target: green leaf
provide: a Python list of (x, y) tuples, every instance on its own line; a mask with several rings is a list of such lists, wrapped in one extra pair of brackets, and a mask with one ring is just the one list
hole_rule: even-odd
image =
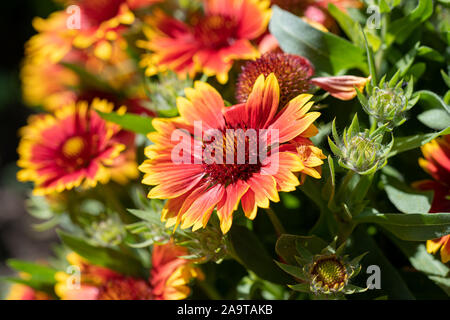
[(58, 234), (65, 245), (90, 262), (96, 265), (102, 266), (116, 271), (120, 273), (132, 276), (145, 276), (145, 272), (141, 263), (136, 257), (113, 248), (94, 246), (84, 239), (76, 237), (59, 230)]
[(417, 51), (417, 55), (425, 58), (431, 60), (440, 62), (444, 62), (444, 58), (439, 52), (434, 49), (427, 46), (420, 46)]
[[(383, 294), (387, 294), (389, 299), (403, 299), (413, 300), (415, 298), (398, 271), (386, 257), (373, 238), (367, 234), (366, 228), (358, 227), (352, 235), (352, 239), (349, 250), (355, 254), (361, 254), (368, 251), (369, 252), (365, 257), (362, 264), (362, 269), (364, 273), (369, 265), (376, 265), (380, 267), (382, 273), (381, 276), (381, 290), (370, 290), (364, 295), (375, 295), (375, 297)], [(356, 283), (362, 286), (366, 285), (365, 281), (362, 283)]]
[(252, 271), (261, 278), (276, 283), (285, 284), (291, 281), (289, 277), (285, 273), (280, 270), (254, 233), (248, 229), (242, 226), (234, 225), (229, 232), (229, 240), (232, 251), (238, 260), (240, 262), (248, 269)]
[(438, 238), (450, 234), (450, 213), (412, 213), (408, 214), (394, 213), (377, 213), (373, 208), (368, 208), (352, 220), (358, 223), (374, 223), (379, 225), (389, 231), (402, 240), (415, 241), (423, 241)]
[(417, 148), (418, 148), (436, 138), (440, 136), (450, 134), (450, 127), (443, 130), (435, 133), (423, 134), (419, 134), (412, 136), (396, 138), (394, 142), (394, 146), (389, 154), (389, 158), (403, 152)]
[(298, 17), (288, 12), (281, 9), (277, 6), (274, 6), (269, 28), (271, 32), (277, 39), (282, 49), (286, 52), (303, 56), (309, 59), (314, 65), (316, 69), (333, 75), (345, 70), (353, 68), (358, 68), (367, 74), (368, 68), (363, 50), (344, 39), (328, 32), (323, 32), (313, 27)]
[(24, 261), (13, 259), (11, 259), (6, 262), (9, 266), (19, 272), (23, 272), (30, 276), (29, 280), (38, 283), (50, 284), (55, 283), (55, 274), (57, 270), (47, 266), (42, 265)]
[(275, 261), (275, 262), (282, 270), (296, 278), (306, 281), (307, 279), (302, 269), (302, 268), (299, 267), (286, 264)]
[(441, 108), (450, 113), (450, 108), (438, 95), (431, 91), (426, 90), (416, 91), (415, 95), (419, 95), (420, 96), (419, 101), (422, 104), (428, 107), (429, 108)]
[(143, 210), (127, 209), (127, 211), (131, 213), (137, 217), (150, 223), (158, 225), (164, 225), (163, 221), (162, 223), (160, 214), (150, 210)]
[(409, 260), (415, 269), (424, 273), (430, 280), (434, 282), (446, 292), (450, 297), (450, 269), (435, 257), (427, 252), (424, 244), (420, 243), (419, 244), (400, 240), (394, 237), (390, 236), (391, 239), (399, 248)]
[(443, 79), (447, 86), (448, 87), (450, 88), (450, 76), (443, 71), (445, 70), (441, 70), (441, 74)]
[(442, 109), (430, 109), (418, 115), (418, 120), (430, 128), (437, 130), (441, 130), (445, 129), (450, 126), (450, 113), (449, 113)]
[(398, 19), (394, 21), (388, 26), (386, 38), (386, 45), (389, 46), (395, 41), (400, 44), (404, 42), (419, 25), (425, 21), (432, 15), (433, 11), (433, 4), (432, 0), (419, 0), (417, 7), (413, 10), (406, 16)]
[(301, 236), (297, 235), (283, 234), (278, 238), (275, 249), (277, 254), (286, 262), (293, 265), (297, 264), (294, 256), (298, 255), (297, 246), (298, 244), (304, 247), (310, 252), (314, 254), (319, 253), (327, 246), (326, 242), (320, 238), (315, 236)]
[(394, 177), (383, 174), (381, 178), (385, 185), (384, 187), (389, 199), (394, 205), (398, 210), (404, 213), (429, 212), (433, 198), (433, 191), (421, 191), (413, 189)]
[(310, 287), (311, 286), (307, 283), (300, 283), (302, 284), (290, 285), (288, 287), (295, 291), (308, 293), (311, 292)]
[(345, 33), (352, 41), (355, 44), (360, 47), (364, 45), (363, 35), (360, 29), (358, 22), (354, 21), (349, 15), (342, 11), (332, 3), (328, 3), (328, 11), (338, 23), (341, 28)]
[(106, 120), (120, 125), (123, 129), (131, 131), (137, 133), (145, 135), (154, 130), (152, 123), (152, 118), (129, 113), (126, 113), (122, 115), (114, 112), (109, 113), (105, 113), (97, 110), (97, 112), (102, 118)]

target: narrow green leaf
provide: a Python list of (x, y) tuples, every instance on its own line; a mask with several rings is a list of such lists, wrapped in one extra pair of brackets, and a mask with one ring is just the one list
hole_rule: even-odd
[(110, 113), (106, 113), (99, 111), (96, 112), (104, 119), (111, 122), (115, 123), (119, 125), (124, 129), (137, 133), (145, 135), (154, 130), (152, 123), (152, 118), (138, 115), (129, 113), (126, 113), (122, 115), (114, 112)]
[(275, 262), (282, 270), (296, 278), (303, 280), (307, 280), (306, 279), (305, 275), (302, 269), (296, 266), (294, 266), (282, 263), (275, 261)]
[(431, 214), (427, 213), (412, 213), (408, 214), (392, 213), (377, 213), (374, 209), (368, 208), (352, 220), (358, 223), (374, 223), (379, 225), (389, 231), (402, 240), (415, 241), (423, 241), (438, 238), (450, 234), (450, 213), (435, 213)]
[(426, 90), (416, 91), (415, 95), (419, 95), (420, 96), (419, 101), (422, 105), (424, 105), (429, 108), (441, 108), (450, 113), (450, 108), (438, 95), (431, 91)]
[(435, 133), (423, 134), (419, 134), (412, 136), (396, 138), (394, 142), (394, 146), (389, 154), (389, 158), (403, 152), (417, 148), (418, 148), (436, 138), (440, 136), (450, 134), (450, 127), (443, 130)]
[(51, 283), (49, 284), (56, 282), (54, 277), (57, 270), (50, 267), (34, 263), (13, 259), (11, 259), (6, 262), (9, 266), (17, 271), (26, 273), (30, 276), (30, 280), (41, 283)]
[(338, 23), (341, 28), (345, 33), (352, 41), (357, 46), (361, 47), (364, 43), (363, 35), (359, 27), (358, 22), (354, 21), (348, 14), (342, 11), (332, 3), (328, 3), (328, 11)]
[(137, 258), (129, 254), (120, 251), (116, 249), (106, 247), (94, 246), (84, 239), (73, 236), (64, 232), (59, 231), (58, 233), (63, 243), (72, 250), (74, 251), (87, 260), (94, 264), (115, 270), (123, 274), (134, 276), (145, 276), (145, 273), (141, 264)]
[(432, 15), (433, 11), (433, 0), (419, 0), (417, 7), (413, 10), (406, 16), (398, 19), (394, 21), (388, 26), (386, 38), (386, 45), (389, 46), (395, 41), (400, 44), (404, 42), (420, 24), (428, 19)]
[(288, 287), (295, 291), (309, 293), (310, 291), (310, 285), (306, 283), (301, 283), (303, 284), (289, 285)]

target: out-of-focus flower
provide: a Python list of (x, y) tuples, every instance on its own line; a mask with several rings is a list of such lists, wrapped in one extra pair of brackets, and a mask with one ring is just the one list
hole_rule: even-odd
[(329, 137), (328, 140), (332, 152), (338, 157), (339, 165), (347, 169), (352, 170), (361, 175), (367, 175), (371, 174), (385, 166), (387, 162), (387, 157), (393, 145), (393, 138), (388, 145), (382, 143), (383, 137), (383, 133), (376, 131), (370, 133), (369, 130), (360, 131), (358, 119), (356, 114), (350, 126), (344, 129), (342, 139), (338, 136), (334, 120), (332, 124), (332, 132), (334, 143)]
[[(313, 136), (318, 132), (313, 123), (321, 114), (317, 112), (308, 112), (312, 106), (311, 95), (303, 94), (293, 99), (279, 112), (279, 84), (274, 74), (270, 74), (266, 80), (263, 74), (259, 76), (246, 103), (225, 108), (221, 95), (211, 86), (202, 82), (196, 82), (194, 88), (185, 89), (187, 98), (178, 98), (177, 105), (181, 117), (172, 119), (153, 119), (153, 125), (157, 131), (147, 136), (154, 144), (146, 148), (147, 160), (139, 167), (145, 174), (142, 183), (156, 186), (148, 193), (148, 198), (169, 199), (162, 212), (162, 221), (167, 221), (167, 227), (181, 224), (181, 228), (193, 227), (193, 231), (206, 226), (212, 212), (216, 207), (222, 232), (227, 233), (231, 226), (233, 213), (241, 203), (246, 216), (250, 219), (255, 219), (257, 207), (268, 208), (270, 201), (279, 202), (278, 191), (293, 191), (300, 183), (294, 172), (307, 174), (319, 179), (318, 170), (311, 171), (304, 168), (316, 169), (322, 164), (323, 154), (317, 149), (310, 147), (308, 138)], [(180, 147), (180, 141), (171, 139), (173, 132), (181, 134), (183, 145), (183, 158), (187, 161), (173, 161), (172, 153)], [(210, 158), (207, 150), (216, 150), (215, 159)], [(259, 158), (255, 149), (258, 142), (250, 140), (259, 139)], [(212, 130), (220, 136), (207, 137)], [(199, 129), (195, 123), (202, 122)], [(278, 143), (280, 147), (271, 147)]]
[(9, 292), (7, 296), (7, 300), (50, 300), (51, 298), (46, 293), (34, 290), (34, 289), (26, 285), (16, 283), (10, 286)]
[(160, 11), (153, 14), (148, 21), (149, 27), (143, 29), (149, 41), (138, 41), (138, 46), (152, 51), (144, 56), (140, 64), (146, 68), (147, 75), (153, 75), (160, 71), (171, 70), (182, 76), (189, 75), (192, 79), (198, 71), (210, 76), (216, 76), (219, 82), (226, 83), (228, 79), (228, 73), (232, 66), (234, 60), (241, 59), (252, 59), (258, 57), (259, 53), (251, 44), (249, 40), (255, 39), (265, 31), (270, 17), (269, 1), (263, 0), (204, 0), (204, 14), (195, 14), (185, 23), (167, 16)]
[(69, 53), (72, 48), (72, 42), (76, 31), (67, 28), (67, 20), (68, 18), (65, 12), (59, 11), (53, 13), (46, 19), (38, 17), (33, 20), (33, 27), (39, 33), (32, 37), (25, 45), (25, 52), (27, 56), (30, 56), (49, 59), (50, 62), (54, 63), (58, 62)]
[(177, 246), (170, 242), (163, 245), (156, 245), (153, 247), (152, 258), (152, 267), (150, 275), (150, 282), (152, 289), (153, 300), (178, 300), (185, 299), (190, 293), (189, 282), (195, 278), (202, 280), (204, 276), (200, 269), (196, 268), (192, 262), (181, 257), (185, 256), (189, 253), (185, 248)]
[(309, 79), (314, 73), (314, 69), (310, 62), (305, 58), (295, 55), (283, 53), (266, 53), (260, 58), (254, 61), (249, 62), (243, 67), (238, 79), (236, 89), (236, 97), (239, 103), (245, 103), (251, 92), (258, 77), (262, 74), (266, 77), (270, 74), (274, 73), (279, 83), (280, 89), (280, 107), (282, 107), (292, 99), (300, 94), (308, 91), (310, 86)]
[(76, 94), (68, 88), (77, 86), (79, 83), (79, 78), (74, 72), (61, 65), (51, 62), (48, 58), (40, 59), (29, 55), (24, 61), (21, 73), (23, 96), (25, 103), (31, 106), (42, 106), (46, 109), (50, 110), (54, 110), (62, 106), (67, 105), (76, 100)]
[(296, 266), (277, 263), (281, 269), (295, 277), (301, 283), (289, 286), (292, 290), (303, 292), (311, 292), (315, 294), (324, 294), (328, 295), (345, 294), (352, 294), (366, 291), (366, 288), (360, 288), (353, 285), (349, 284), (349, 280), (354, 277), (360, 272), (361, 268), (359, 261), (363, 258), (365, 254), (359, 256), (351, 260), (348, 259), (348, 256), (341, 256), (337, 254), (333, 244), (324, 248), (320, 254), (313, 254), (300, 244), (297, 247), (298, 255), (295, 257), (298, 264)]
[[(129, 157), (121, 157), (126, 146), (122, 143), (119, 126), (103, 120), (94, 110), (109, 112), (113, 110), (113, 105), (105, 100), (94, 100), (90, 106), (85, 102), (81, 102), (56, 110), (55, 115), (45, 114), (32, 116), (28, 125), (21, 130), (22, 137), (18, 150), (20, 157), (18, 164), (22, 169), (18, 174), (18, 180), (23, 181), (31, 181), (35, 183), (34, 194), (42, 195), (71, 189), (78, 186), (93, 187), (99, 182), (106, 183), (112, 176), (112, 168), (120, 170), (121, 166), (128, 166), (130, 162), (135, 162)], [(135, 169), (131, 178), (135, 178), (137, 173)], [(127, 167), (126, 173), (132, 173)]]
[[(73, 5), (78, 6), (79, 10), (70, 12), (62, 11), (55, 12), (46, 19), (40, 18), (34, 18), (33, 25), (39, 33), (33, 37), (26, 45), (27, 53), (37, 53), (49, 56), (52, 62), (58, 62), (71, 50), (75, 47), (81, 49), (92, 49), (96, 57), (103, 60), (109, 60), (113, 55), (113, 43), (119, 44), (123, 48), (127, 46), (126, 42), (122, 37), (123, 32), (126, 31), (135, 20), (133, 10), (154, 4), (163, 0), (64, 0), (63, 3), (68, 6)], [(74, 15), (79, 13), (79, 17)], [(77, 26), (75, 22), (80, 23)], [(75, 25), (68, 25), (72, 23)]]
[[(421, 147), (424, 158), (419, 158), (419, 165), (428, 173), (432, 176), (434, 180), (426, 180), (415, 182), (413, 185), (417, 188), (423, 190), (430, 190), (434, 191), (434, 196), (431, 208), (429, 212), (431, 213), (450, 212), (450, 134), (442, 137), (437, 138)], [(450, 234), (440, 238), (427, 241), (427, 251), (434, 254), (440, 249), (440, 253), (442, 262), (446, 263), (450, 261)]]
[(203, 278), (203, 273), (189, 261), (180, 257), (187, 254), (187, 250), (172, 243), (162, 245), (155, 245), (152, 254), (152, 267), (149, 280), (122, 275), (105, 267), (95, 266), (75, 253), (68, 254), (67, 259), (72, 267), (76, 267), (80, 273), (72, 275), (64, 272), (58, 272), (55, 277), (57, 281), (54, 292), (63, 300), (177, 300), (186, 298), (190, 293), (189, 282), (195, 278)]
[(55, 293), (63, 300), (149, 300), (152, 296), (150, 286), (146, 280), (142, 279), (124, 276), (107, 268), (93, 265), (75, 253), (71, 253), (66, 257), (72, 267), (76, 267), (79, 272), (72, 275), (61, 271), (55, 274), (56, 282), (55, 286)]
[(73, 39), (73, 45), (78, 48), (83, 49), (93, 47), (95, 55), (100, 59), (107, 60), (112, 56), (112, 41), (119, 41), (121, 45), (126, 46), (126, 42), (121, 37), (123, 32), (136, 20), (132, 10), (153, 4), (162, 0), (68, 0), (67, 4), (80, 6), (80, 29), (76, 29), (75, 35)]
[(341, 100), (350, 100), (356, 97), (357, 93), (356, 92), (355, 87), (362, 91), (367, 83), (370, 79), (370, 77), (366, 78), (356, 76), (346, 75), (344, 76), (318, 77), (311, 79), (311, 83), (323, 89), (328, 92), (334, 97)]

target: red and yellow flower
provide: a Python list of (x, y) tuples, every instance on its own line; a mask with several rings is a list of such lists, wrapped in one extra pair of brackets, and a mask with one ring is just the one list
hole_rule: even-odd
[(79, 77), (72, 71), (59, 64), (51, 62), (49, 58), (41, 58), (34, 56), (29, 56), (25, 58), (21, 72), (23, 98), (25, 103), (30, 106), (41, 106), (48, 110), (54, 110), (62, 106), (70, 104), (76, 100), (76, 94), (70, 88), (79, 85)]
[(110, 59), (112, 52), (112, 47), (111, 42), (115, 41), (121, 43), (122, 46), (126, 46), (126, 42), (122, 38), (122, 33), (128, 29), (131, 24), (135, 22), (135, 16), (132, 10), (138, 9), (162, 1), (160, 0), (70, 0), (66, 3), (77, 5), (80, 9), (80, 29), (76, 30), (73, 40), (73, 45), (78, 48), (83, 49), (93, 47), (96, 56), (104, 60)]
[(154, 246), (152, 256), (152, 267), (149, 280), (123, 275), (104, 267), (97, 266), (92, 264), (75, 253), (68, 254), (67, 259), (72, 266), (76, 266), (80, 272), (78, 279), (64, 272), (58, 272), (55, 276), (57, 282), (55, 286), (55, 292), (62, 300), (176, 300), (185, 299), (190, 293), (189, 282), (195, 278), (202, 278), (203, 276), (200, 270), (187, 260), (179, 257), (187, 253), (185, 249), (168, 242), (168, 244)]
[[(424, 158), (419, 158), (419, 165), (428, 173), (432, 176), (434, 180), (425, 180), (414, 183), (414, 186), (422, 190), (434, 190), (434, 196), (431, 208), (429, 213), (450, 212), (450, 135), (437, 138), (421, 147)], [(450, 234), (440, 238), (427, 241), (427, 250), (431, 253), (436, 253), (440, 248), (441, 260), (445, 263), (450, 261)]]
[[(96, 99), (89, 105), (85, 102), (81, 102), (58, 109), (54, 115), (46, 114), (32, 116), (28, 125), (21, 130), (22, 137), (18, 150), (20, 157), (17, 164), (23, 169), (18, 172), (18, 180), (23, 181), (31, 181), (35, 183), (34, 193), (41, 195), (68, 190), (82, 185), (86, 187), (93, 187), (99, 182), (104, 183), (108, 182), (112, 176), (112, 171), (127, 168), (123, 172), (127, 174), (129, 178), (137, 178), (137, 170), (130, 170), (129, 165), (136, 162), (128, 155), (123, 157), (123, 151), (127, 148), (122, 142), (126, 134), (133, 135), (129, 133), (123, 133), (118, 125), (104, 121), (94, 110), (100, 110), (106, 112), (112, 112), (113, 105), (105, 100)], [(133, 148), (132, 144), (128, 147)]]
[(191, 263), (188, 260), (179, 258), (188, 254), (187, 249), (183, 247), (177, 246), (170, 242), (170, 243), (163, 245), (156, 245), (153, 247), (152, 258), (152, 268), (149, 281), (152, 288), (153, 300), (179, 300), (184, 299), (189, 296), (190, 292), (189, 283), (193, 278), (203, 279), (203, 273)]
[[(295, 173), (320, 178), (320, 168), (324, 156), (319, 148), (314, 147), (308, 138), (316, 134), (317, 130), (313, 123), (321, 114), (317, 112), (308, 112), (312, 106), (311, 95), (302, 94), (292, 100), (279, 112), (280, 89), (277, 79), (273, 73), (266, 78), (262, 75), (257, 79), (246, 103), (225, 107), (223, 99), (214, 88), (204, 82), (196, 82), (194, 88), (185, 89), (186, 98), (178, 98), (177, 106), (181, 116), (173, 119), (153, 119), (153, 125), (156, 130), (147, 136), (154, 144), (146, 148), (147, 160), (139, 167), (145, 174), (142, 183), (155, 186), (148, 194), (148, 198), (168, 199), (162, 213), (162, 221), (166, 221), (168, 227), (181, 224), (181, 228), (193, 227), (194, 231), (206, 225), (214, 209), (217, 209), (222, 232), (227, 233), (231, 226), (233, 213), (240, 203), (248, 219), (255, 219), (257, 207), (268, 208), (270, 201), (279, 202), (279, 191), (293, 191), (300, 183)], [(241, 130), (245, 134), (255, 132), (259, 134), (265, 130), (272, 130), (278, 133), (278, 148), (265, 149), (265, 154), (256, 161), (250, 161), (249, 140), (244, 137), (240, 143), (245, 145), (245, 160), (241, 165), (236, 161), (230, 164), (226, 162), (209, 161), (197, 152), (194, 139), (202, 139), (212, 128), (224, 133), (228, 130)], [(201, 149), (224, 148), (223, 155), (231, 154), (235, 156), (239, 144), (235, 139), (222, 136), (222, 140), (200, 141)], [(183, 158), (191, 161), (181, 163), (172, 161), (172, 153), (179, 148), (179, 141), (172, 141), (171, 136), (175, 130), (183, 132), (182, 137), (187, 146), (183, 151)], [(196, 121), (202, 121), (202, 137), (196, 137)], [(271, 170), (271, 165), (278, 162), (278, 170)]]
[(204, 13), (192, 15), (187, 23), (169, 17), (160, 11), (153, 14), (148, 20), (149, 27), (143, 29), (149, 41), (138, 41), (138, 46), (152, 51), (144, 56), (140, 64), (146, 68), (147, 75), (152, 75), (160, 71), (171, 70), (184, 77), (188, 75), (192, 78), (200, 71), (209, 76), (216, 76), (219, 82), (226, 83), (228, 78), (228, 73), (232, 66), (233, 60), (258, 58), (259, 52), (249, 42), (262, 34), (266, 29), (271, 13), (269, 8), (270, 2), (265, 0), (204, 0)]

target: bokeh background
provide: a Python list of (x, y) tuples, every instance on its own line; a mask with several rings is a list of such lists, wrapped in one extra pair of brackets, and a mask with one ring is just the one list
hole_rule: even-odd
[[(6, 264), (6, 260), (10, 258), (17, 258), (37, 261), (47, 257), (51, 251), (51, 244), (57, 239), (54, 231), (42, 232), (37, 232), (33, 230), (34, 219), (26, 213), (26, 206), (25, 199), (30, 189), (27, 185), (16, 181), (17, 168), (16, 163), (17, 159), (18, 129), (26, 123), (26, 119), (32, 111), (23, 104), (21, 96), (20, 79), (19, 72), (24, 50), (24, 43), (35, 33), (32, 26), (32, 19), (36, 16), (46, 17), (57, 8), (51, 0), (22, 0), (18, 1), (0, 1), (0, 39), (2, 39), (0, 66), (0, 277), (11, 275), (11, 271)], [(8, 287), (7, 283), (0, 281), (0, 298), (4, 298)]]

